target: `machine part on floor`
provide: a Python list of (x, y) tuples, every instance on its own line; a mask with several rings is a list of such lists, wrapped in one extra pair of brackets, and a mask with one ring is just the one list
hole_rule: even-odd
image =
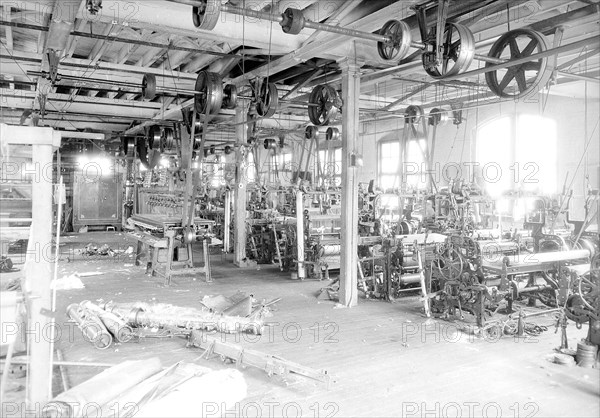
[(214, 355), (218, 355), (224, 360), (228, 360), (234, 363), (239, 367), (249, 366), (264, 370), (269, 376), (278, 375), (284, 376), (290, 374), (296, 374), (325, 383), (328, 388), (331, 381), (331, 377), (326, 370), (316, 370), (284, 359), (277, 356), (254, 350), (250, 350), (238, 345), (226, 342), (195, 330), (191, 332), (188, 345), (194, 347), (203, 349), (207, 359)]
[(94, 314), (82, 310), (79, 304), (74, 303), (68, 306), (66, 310), (67, 315), (78, 327), (80, 329), (85, 340), (91, 343), (98, 349), (106, 349), (111, 346), (113, 339), (112, 335), (108, 331), (100, 319)]
[(8, 272), (12, 270), (13, 268), (13, 263), (11, 259), (9, 257), (5, 256), (0, 256), (0, 271), (3, 272)]
[(156, 357), (134, 361), (125, 361), (100, 373), (86, 381), (60, 394), (41, 408), (42, 416), (46, 418), (69, 417), (78, 417), (87, 411), (86, 406), (91, 405), (102, 405), (116, 398), (122, 393), (161, 371), (161, 361)]
[(264, 324), (264, 318), (269, 312), (269, 308), (261, 308), (248, 317), (231, 316), (206, 310), (201, 310), (162, 304), (147, 304), (139, 302), (132, 304), (120, 304), (109, 302), (99, 306), (105, 310), (126, 318), (127, 323), (133, 327), (154, 327), (184, 330), (196, 330), (217, 331), (225, 333), (245, 333), (261, 335)]
[(97, 316), (102, 322), (110, 333), (111, 333), (115, 340), (121, 343), (125, 343), (129, 341), (133, 338), (133, 331), (129, 325), (120, 317), (111, 312), (108, 312), (102, 309), (97, 305), (88, 300), (80, 303), (80, 307), (82, 311), (88, 311)]

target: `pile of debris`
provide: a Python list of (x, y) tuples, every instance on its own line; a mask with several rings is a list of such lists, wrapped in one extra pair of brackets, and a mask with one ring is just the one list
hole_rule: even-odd
[(187, 341), (187, 346), (204, 349), (207, 360), (211, 355), (217, 355), (223, 360), (239, 366), (252, 366), (263, 370), (270, 375), (284, 375), (294, 373), (329, 384), (330, 377), (327, 371), (312, 369), (276, 356), (245, 348), (239, 345), (225, 342), (225, 338), (213, 335), (217, 333), (229, 334), (240, 333), (262, 335), (265, 325), (264, 319), (271, 315), (271, 306), (281, 299), (259, 302), (253, 297), (239, 292), (229, 297), (219, 296), (202, 298), (200, 309), (183, 307), (158, 303), (152, 304), (141, 302), (129, 303), (101, 302), (97, 304), (87, 300), (67, 307), (67, 315), (80, 329), (85, 339), (99, 349), (105, 349), (111, 346), (114, 342), (125, 343), (135, 339), (184, 337)]

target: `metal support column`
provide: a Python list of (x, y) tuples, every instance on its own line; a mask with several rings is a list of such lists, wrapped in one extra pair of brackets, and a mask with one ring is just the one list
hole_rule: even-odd
[(353, 58), (347, 58), (339, 63), (342, 70), (342, 92), (344, 107), (342, 122), (342, 218), (341, 238), (342, 242), (340, 278), (339, 303), (349, 307), (357, 305), (357, 274), (358, 256), (357, 252), (358, 236), (358, 181), (356, 159), (352, 157), (357, 151), (359, 123), (360, 67)]
[(247, 131), (247, 125), (244, 123), (247, 118), (247, 104), (243, 102), (237, 105), (235, 119), (237, 145), (235, 154), (236, 170), (234, 205), (234, 264), (239, 267), (244, 267), (248, 266), (248, 261), (246, 255), (246, 241), (247, 237), (246, 226), (247, 184), (247, 160), (244, 146), (246, 145)]

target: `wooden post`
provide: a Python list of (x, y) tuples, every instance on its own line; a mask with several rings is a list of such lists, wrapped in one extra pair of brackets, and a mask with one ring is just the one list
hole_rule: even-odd
[(297, 243), (297, 248), (298, 278), (303, 280), (306, 276), (304, 261), (304, 217), (303, 196), (303, 192), (299, 190), (296, 193), (296, 223), (297, 231), (296, 235)]
[(231, 216), (231, 209), (232, 191), (227, 189), (225, 197), (224, 210), (224, 235), (223, 242), (224, 250), (223, 248), (224, 253), (229, 253), (231, 245), (230, 240)]
[[(244, 147), (247, 141), (247, 125), (244, 123), (247, 117), (246, 113), (247, 105), (243, 102), (237, 105), (235, 117), (237, 145), (235, 154), (236, 166), (236, 171), (234, 203), (234, 264), (239, 267), (245, 267), (249, 265), (246, 255), (246, 241), (247, 237), (246, 228), (247, 185), (247, 170), (245, 150)], [(254, 164), (259, 164), (256, 160)]]
[(357, 152), (359, 125), (360, 68), (355, 59), (346, 58), (339, 63), (342, 73), (342, 92), (344, 108), (342, 119), (342, 217), (341, 239), (342, 241), (340, 277), (339, 303), (349, 307), (357, 305), (357, 274), (358, 256), (357, 252), (358, 236), (358, 189), (357, 168), (354, 164), (352, 154)]
[(31, 412), (38, 411), (52, 396), (51, 390), (52, 374), (48, 366), (52, 360), (51, 341), (54, 337), (54, 328), (51, 322), (52, 296), (51, 288), (52, 272), (52, 264), (55, 260), (52, 253), (53, 181), (52, 176), (53, 152), (60, 144), (60, 135), (49, 128), (16, 127), (3, 125), (2, 142), (21, 144), (32, 144), (32, 159), (35, 169), (32, 179), (32, 224), (25, 271), (24, 291), (29, 298), (27, 336), (31, 361), (28, 370), (26, 409)]

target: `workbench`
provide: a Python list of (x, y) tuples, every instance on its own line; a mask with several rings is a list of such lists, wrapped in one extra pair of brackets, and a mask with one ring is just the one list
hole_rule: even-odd
[[(202, 241), (204, 265), (200, 267), (195, 267), (193, 260), (192, 242), (184, 242), (182, 233), (184, 228), (181, 222), (181, 218), (173, 217), (157, 214), (132, 215), (131, 220), (135, 226), (135, 230), (128, 233), (128, 237), (136, 241), (136, 265), (141, 265), (141, 257), (145, 246), (147, 247), (146, 256), (146, 274), (164, 276), (166, 286), (170, 285), (172, 276), (177, 275), (187, 275), (204, 274), (206, 282), (212, 282), (211, 274), (209, 245), (211, 241), (213, 221), (199, 218), (194, 218), (194, 227), (196, 231), (195, 241)], [(185, 247), (185, 252), (178, 250)]]

